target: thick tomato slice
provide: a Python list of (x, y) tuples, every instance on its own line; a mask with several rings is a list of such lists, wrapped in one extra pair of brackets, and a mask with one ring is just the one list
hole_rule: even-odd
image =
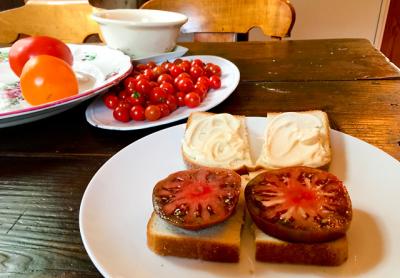
[(257, 176), (248, 183), (245, 190), (245, 197), (248, 210), (254, 222), (261, 230), (270, 235), (286, 241), (311, 243), (329, 241), (343, 236), (349, 227), (352, 217), (352, 207), (350, 198), (344, 185), (337, 177), (330, 173), (317, 169), (306, 167), (291, 167), (263, 173)]
[(198, 169), (182, 171), (171, 174), (165, 179), (158, 182), (154, 188), (153, 193), (153, 204), (155, 212), (162, 218), (179, 227), (191, 230), (196, 230), (205, 228), (221, 222), (230, 217), (235, 211), (239, 199), (241, 183), (241, 179), (239, 175), (233, 171), (225, 169), (213, 168), (200, 168)]

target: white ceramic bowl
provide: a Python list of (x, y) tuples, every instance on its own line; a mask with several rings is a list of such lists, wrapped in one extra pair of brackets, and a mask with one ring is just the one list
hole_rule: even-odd
[(115, 10), (105, 10), (96, 12), (91, 16), (100, 26), (103, 38), (109, 47), (120, 50), (133, 57), (141, 57), (153, 55), (171, 51), (175, 47), (180, 28), (188, 19), (185, 15), (178, 13), (165, 11), (144, 9), (117, 9)]

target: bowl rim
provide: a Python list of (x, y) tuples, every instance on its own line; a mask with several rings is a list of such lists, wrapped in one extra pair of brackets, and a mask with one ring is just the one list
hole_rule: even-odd
[[(182, 25), (188, 21), (188, 17), (181, 13), (168, 11), (149, 9), (108, 9), (110, 10), (105, 10), (93, 12), (91, 16), (97, 23), (102, 24), (126, 25), (133, 26), (144, 27), (171, 26)], [(117, 14), (121, 13), (128, 14), (135, 14), (139, 12), (142, 13), (142, 12), (151, 14), (155, 12), (160, 13), (168, 14), (177, 17), (177, 19), (169, 21), (163, 22), (133, 22), (128, 20), (120, 19), (112, 19), (103, 17), (107, 14)]]

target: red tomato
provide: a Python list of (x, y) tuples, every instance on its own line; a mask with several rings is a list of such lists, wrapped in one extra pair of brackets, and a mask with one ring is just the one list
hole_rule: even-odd
[(199, 59), (194, 59), (191, 63), (192, 68), (194, 66), (204, 67), (204, 63)]
[(167, 95), (165, 102), (168, 106), (171, 113), (177, 109), (177, 100), (175, 96), (173, 95)]
[(145, 118), (149, 121), (154, 121), (158, 120), (161, 116), (161, 112), (160, 108), (156, 105), (150, 105), (146, 107), (145, 112)]
[(166, 72), (169, 72), (170, 69), (173, 64), (174, 63), (166, 62), (168, 61), (164, 62), (161, 64), (161, 68), (162, 66)]
[(216, 76), (221, 76), (221, 70), (219, 66), (211, 63), (208, 63), (205, 67), (205, 73), (208, 75), (206, 76), (218, 75)]
[(143, 71), (143, 75), (149, 80), (154, 80), (155, 78), (153, 71), (151, 68), (148, 68)]
[(37, 36), (33, 37), (29, 37), (21, 39), (15, 42), (10, 49), (9, 54), (9, 60), (10, 66), (14, 73), (19, 77), (26, 62), (31, 58), (38, 55), (48, 55), (53, 56), (59, 58), (63, 60), (71, 66), (72, 66), (73, 62), (73, 57), (71, 52), (67, 45), (61, 41), (57, 39), (49, 37), (43, 36)]
[(184, 106), (185, 106), (185, 100), (184, 102), (185, 97), (185, 93), (181, 92), (178, 92), (176, 93), (177, 105), (181, 107)]
[(45, 55), (39, 55), (30, 59), (25, 65), (21, 74), (20, 83), (22, 94), (26, 101), (32, 105), (38, 105), (58, 100), (78, 94), (78, 81), (70, 65), (63, 60), (53, 56)]
[(141, 72), (143, 72), (146, 68), (147, 70), (148, 66), (144, 64), (138, 64), (135, 66), (135, 70)]
[(122, 100), (124, 100), (129, 96), (129, 92), (126, 90), (121, 90), (118, 94), (118, 98)]
[(127, 97), (127, 101), (132, 105), (143, 105), (145, 103), (145, 99), (144, 95), (138, 92), (133, 92)]
[(151, 69), (152, 69), (157, 66), (155, 62), (153, 61), (151, 61), (147, 63), (146, 66)]
[(158, 79), (158, 77), (162, 74), (166, 73), (165, 69), (164, 68), (160, 66), (157, 66), (152, 69), (154, 77), (154, 79)]
[(221, 81), (219, 77), (220, 76), (214, 75), (212, 75), (209, 80), (210, 80), (210, 87), (213, 89), (219, 89), (221, 86)]
[(164, 103), (160, 103), (162, 104), (158, 104), (158, 106), (160, 109), (161, 113), (161, 117), (165, 117), (169, 115), (170, 114), (170, 110), (168, 105)]
[(179, 74), (183, 72), (183, 69), (178, 65), (173, 64), (170, 68), (169, 70), (170, 74), (173, 78), (177, 77)]
[(129, 92), (131, 93), (135, 91), (136, 89), (137, 80), (136, 79), (132, 77), (129, 77), (125, 79), (123, 83), (124, 84), (124, 88)]
[(203, 101), (204, 97), (205, 98), (208, 92), (207, 88), (201, 83), (197, 83), (194, 87), (196, 93), (197, 92)]
[(245, 197), (248, 210), (255, 224), (267, 234), (286, 241), (311, 243), (328, 241), (333, 240), (344, 235), (349, 227), (352, 217), (352, 207), (350, 198), (344, 185), (337, 177), (330, 173), (318, 169), (306, 167), (290, 167), (261, 173), (247, 184), (245, 191)]
[(198, 93), (194, 92), (189, 92), (191, 93), (186, 94), (184, 98), (185, 105), (189, 107), (189, 108), (193, 108), (199, 106), (201, 102), (201, 98)]
[(171, 95), (175, 93), (175, 89), (173, 85), (171, 83), (167, 82), (162, 82), (164, 83), (161, 83), (159, 87), (168, 94)]
[(173, 63), (177, 65), (179, 65), (184, 61), (180, 58), (179, 58), (177, 59), (173, 62)]
[(189, 72), (191, 67), (191, 65), (189, 61), (186, 60), (184, 61), (180, 64), (180, 66), (183, 70), (185, 72)]
[(172, 83), (173, 81), (173, 77), (172, 79), (171, 75), (164, 73), (162, 74), (158, 77), (157, 82), (160, 84), (164, 82), (167, 82)]
[(132, 105), (128, 100), (120, 100), (120, 101), (117, 107), (123, 107), (129, 109), (133, 106)]
[(137, 75), (136, 74), (135, 79), (138, 81), (144, 79), (149, 81), (149, 78), (142, 73), (141, 73)]
[(203, 68), (196, 65), (191, 67), (189, 72), (193, 80), (197, 80), (199, 77), (203, 76), (204, 72)]
[(130, 117), (130, 109), (126, 107), (122, 106), (117, 106), (113, 112), (113, 117), (117, 120), (123, 122), (129, 122), (131, 118)]
[(119, 100), (117, 96), (113, 94), (109, 94), (105, 96), (104, 101), (104, 102), (107, 107), (111, 109), (115, 109), (118, 105), (119, 104)]
[(210, 87), (210, 82), (209, 78), (205, 76), (202, 76), (198, 78), (196, 82), (196, 84), (200, 84), (204, 85), (207, 89), (207, 92)]
[(138, 81), (136, 86), (136, 90), (140, 93), (144, 95), (146, 95), (150, 93), (152, 89), (152, 87), (148, 80), (144, 79), (142, 79)]
[(177, 86), (178, 90), (183, 92), (186, 93), (187, 93), (193, 90), (194, 86), (193, 81), (191, 79), (187, 78), (183, 78), (178, 81)]
[(145, 120), (145, 109), (140, 105), (135, 105), (131, 107), (130, 112), (130, 117), (135, 121), (141, 121)]
[(167, 95), (165, 91), (163, 91), (160, 87), (156, 87), (150, 92), (149, 97), (150, 101), (152, 104), (156, 104), (165, 102), (166, 98)]
[(184, 78), (186, 78), (191, 79), (191, 78), (190, 74), (189, 74), (185, 72), (184, 72), (180, 74), (176, 77), (175, 78), (173, 82), (174, 85), (177, 86), (179, 81)]

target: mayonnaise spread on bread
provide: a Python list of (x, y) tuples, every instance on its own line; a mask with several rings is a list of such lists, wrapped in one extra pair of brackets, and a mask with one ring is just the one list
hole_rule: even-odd
[(321, 118), (313, 114), (290, 112), (278, 114), (278, 115), (272, 118), (268, 125), (266, 141), (264, 145), (265, 156), (261, 159), (263, 164), (268, 165), (268, 168), (279, 168), (291, 166), (299, 166), (320, 167), (330, 162), (330, 153), (329, 144), (327, 144), (329, 128), (323, 122)]
[(185, 134), (182, 147), (184, 154), (188, 156), (199, 165), (206, 166), (230, 168), (240, 167), (247, 163), (251, 163), (247, 138), (242, 138), (247, 135), (244, 124), (240, 118), (229, 114), (217, 114), (199, 119), (191, 122), (188, 126)]

